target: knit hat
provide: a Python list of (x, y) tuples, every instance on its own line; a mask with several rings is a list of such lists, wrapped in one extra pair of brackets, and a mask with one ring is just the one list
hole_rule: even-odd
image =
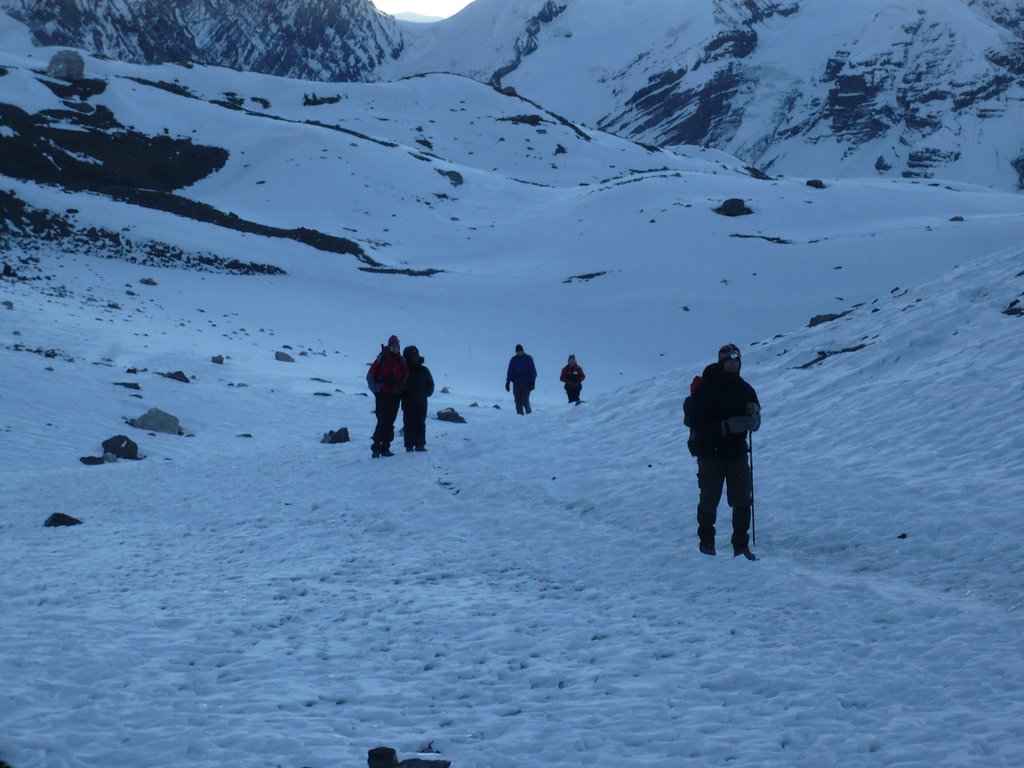
[(398, 337), (395, 335), (391, 335), (388, 340), (388, 346), (401, 344), (400, 343)]
[(517, 344), (515, 348), (516, 353), (517, 352), (523, 352), (524, 350), (523, 345), (521, 344)]
[(718, 356), (718, 361), (721, 362), (728, 359), (740, 360), (741, 356), (740, 349), (734, 344), (729, 343), (723, 346), (719, 349)]

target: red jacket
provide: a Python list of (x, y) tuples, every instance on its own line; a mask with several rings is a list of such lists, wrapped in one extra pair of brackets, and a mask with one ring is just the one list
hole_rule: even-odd
[(370, 367), (367, 377), (367, 382), (371, 391), (375, 393), (398, 393), (404, 385), (408, 372), (408, 365), (401, 355), (394, 354), (385, 348)]
[(585, 378), (585, 374), (582, 368), (576, 364), (568, 364), (561, 370), (560, 381), (567, 383), (581, 383)]

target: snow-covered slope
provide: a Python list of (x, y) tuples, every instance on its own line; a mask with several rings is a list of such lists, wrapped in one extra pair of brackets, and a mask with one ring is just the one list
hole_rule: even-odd
[[(355, 766), (378, 744), (464, 768), (530, 765), (935, 766), (1012, 766), (1024, 761), (1021, 544), (1015, 533), (1024, 475), (1021, 315), (1024, 275), (1019, 248), (974, 258), (924, 284), (905, 284), (835, 321), (745, 345), (744, 371), (766, 406), (754, 447), (758, 563), (699, 555), (694, 532), (695, 483), (679, 411), (689, 378), (728, 336), (720, 327), (697, 333), (701, 353), (648, 377), (632, 371), (617, 390), (596, 374), (580, 408), (563, 403), (548, 364), (531, 417), (516, 417), (500, 387), (501, 365), (475, 339), (512, 339), (506, 317), (520, 309), (549, 317), (550, 309), (510, 277), (499, 295), (477, 271), (437, 296), (433, 282), (299, 266), (284, 279), (158, 269), (44, 248), (18, 267), (25, 280), (0, 279), (0, 483), (1, 674), (7, 703), (0, 710), (0, 759), (14, 768), (266, 765)], [(373, 417), (361, 380), (372, 351), (364, 327), (418, 344), (451, 392), (433, 397), (430, 411), (455, 406), (468, 423), (428, 422), (428, 452), (371, 461), (367, 447)], [(76, 461), (110, 435), (126, 432), (140, 444), (146, 459), (87, 468)], [(657, 330), (641, 321), (605, 328), (602, 348), (580, 358), (585, 366)], [(189, 436), (151, 434), (123, 424), (154, 406), (178, 415)], [(453, 346), (471, 352), (494, 384), (480, 400), (450, 363)], [(926, 258), (936, 239), (916, 229), (909, 206), (906, 248)], [(473, 288), (506, 310), (502, 317), (465, 311)], [(738, 281), (730, 292), (737, 308), (763, 300), (753, 281)], [(715, 243), (726, 261), (747, 262), (741, 242), (720, 235)], [(85, 524), (66, 530), (41, 527), (51, 512), (71, 513)], [(534, 271), (527, 254), (509, 249), (504, 273)], [(809, 269), (806, 292), (835, 289), (830, 275)], [(354, 442), (324, 446), (321, 433), (348, 426)], [(641, 316), (648, 298), (636, 292), (617, 297)], [(430, 316), (407, 322), (402, 307), (430, 303)], [(827, 211), (811, 227), (848, 226)], [(81, 206), (102, 207), (82, 194), (61, 198)], [(581, 335), (595, 317), (569, 317)], [(144, 217), (120, 209), (125, 222), (141, 228)], [(273, 352), (286, 347), (296, 363), (275, 362)], [(184, 369), (188, 384), (157, 375)], [(442, 339), (430, 326), (454, 329)]]

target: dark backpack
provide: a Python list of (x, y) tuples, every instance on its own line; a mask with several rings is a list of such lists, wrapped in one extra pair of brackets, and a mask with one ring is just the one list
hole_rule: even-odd
[(684, 425), (692, 428), (691, 419), (692, 396), (698, 386), (702, 381), (702, 376), (698, 375), (692, 379), (690, 386), (690, 394), (685, 398), (683, 403), (684, 421)]
[(687, 442), (687, 446), (691, 455), (696, 457), (698, 454), (698, 442), (693, 428), (691, 411), (692, 407), (692, 396), (698, 386), (702, 381), (702, 376), (698, 375), (693, 378), (690, 387), (690, 394), (684, 399), (683, 406), (684, 417), (683, 421), (685, 426), (691, 428)]

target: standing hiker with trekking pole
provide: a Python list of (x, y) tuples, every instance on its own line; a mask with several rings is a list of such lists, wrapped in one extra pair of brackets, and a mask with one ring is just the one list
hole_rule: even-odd
[(697, 512), (699, 551), (707, 555), (716, 555), (715, 543), (717, 512), (724, 484), (727, 489), (727, 501), (732, 510), (732, 542), (734, 556), (743, 556), (750, 561), (758, 559), (750, 549), (748, 530), (751, 526), (753, 510), (753, 481), (752, 452), (748, 463), (747, 435), (760, 427), (760, 406), (755, 389), (740, 376), (741, 356), (739, 348), (731, 343), (720, 348), (717, 363), (710, 364), (691, 386), (691, 395), (684, 400), (684, 422), (691, 430), (688, 448), (698, 463), (698, 482), (700, 494)]

